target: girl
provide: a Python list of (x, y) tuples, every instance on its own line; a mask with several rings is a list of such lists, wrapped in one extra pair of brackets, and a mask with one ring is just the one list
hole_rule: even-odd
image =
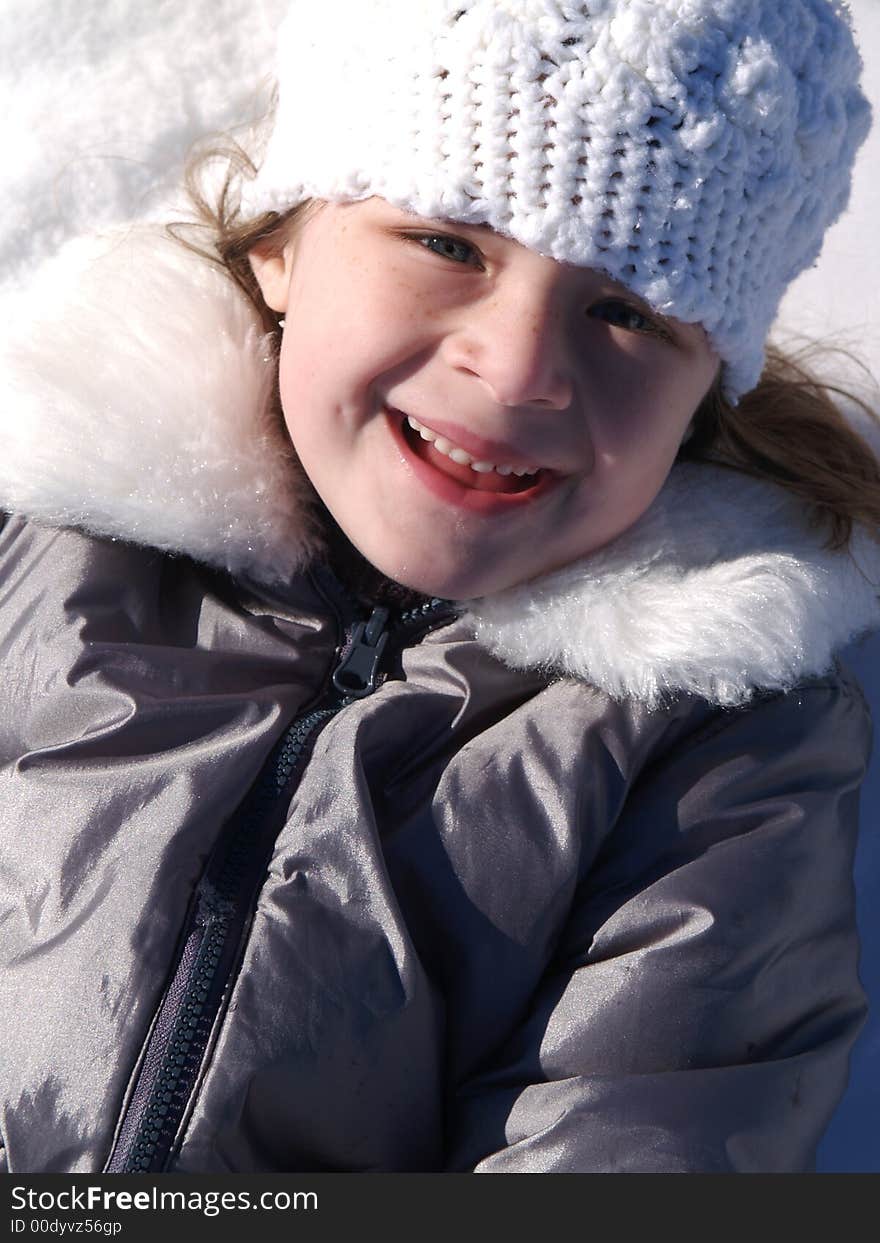
[(211, 259), (148, 227), (78, 246), (38, 280), (7, 353), (0, 480), (3, 667), (3, 1154), (8, 1171), (804, 1171), (840, 1094), (865, 1007), (857, 976), (850, 861), (872, 725), (861, 691), (834, 654), (878, 621), (880, 476), (869, 413), (848, 415), (764, 343), (781, 296), (847, 203), (851, 165), (870, 123), (846, 12), (828, 1), (679, 0), (350, 0), (327, 7), (298, 0), (281, 35), (275, 127), (250, 176), (228, 179), (214, 217)]

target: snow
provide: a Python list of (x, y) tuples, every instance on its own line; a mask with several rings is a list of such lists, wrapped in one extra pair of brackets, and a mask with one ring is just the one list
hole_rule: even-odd
[[(286, 6), (283, 0), (151, 0), (0, 0), (0, 63), (5, 67), (0, 88), (6, 167), (0, 191), (0, 285), (11, 287), (70, 236), (136, 216), (155, 215), (174, 197), (187, 149), (196, 138), (256, 117), (266, 103), (274, 30)], [(851, 347), (880, 375), (880, 250), (871, 238), (880, 213), (880, 123), (860, 156), (851, 208), (829, 236), (821, 261), (792, 287), (781, 310), (781, 329), (834, 338)], [(849, 1090), (819, 1151), (823, 1171), (880, 1172), (880, 912), (880, 750), (878, 746), (864, 787), (862, 836), (856, 870), (863, 943), (862, 975), (876, 1006), (855, 1053)], [(866, 67), (866, 86), (880, 117), (880, 0), (850, 0)], [(880, 723), (880, 637), (878, 633), (845, 654), (860, 678)]]

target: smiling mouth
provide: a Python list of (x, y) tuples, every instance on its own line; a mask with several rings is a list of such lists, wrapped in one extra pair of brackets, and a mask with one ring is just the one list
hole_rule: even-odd
[(389, 412), (400, 421), (403, 436), (414, 455), (458, 483), (474, 491), (509, 494), (517, 494), (531, 491), (540, 485), (551, 472), (543, 468), (531, 473), (518, 475), (510, 471), (503, 473), (496, 469), (475, 470), (469, 463), (456, 461), (447, 453), (437, 449), (432, 441), (423, 437), (402, 412), (389, 407)]

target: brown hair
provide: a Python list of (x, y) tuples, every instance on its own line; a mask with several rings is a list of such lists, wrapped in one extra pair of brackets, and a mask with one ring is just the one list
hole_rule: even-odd
[[(760, 383), (734, 407), (722, 395), (720, 377), (696, 411), (691, 437), (680, 447), (678, 461), (705, 461), (775, 483), (803, 500), (813, 525), (825, 527), (827, 549), (848, 549), (856, 522), (880, 542), (880, 460), (867, 441), (845, 418), (834, 397), (857, 409), (880, 429), (880, 416), (853, 392), (820, 379), (811, 368), (820, 358), (835, 353), (855, 362), (851, 354), (812, 342), (793, 352), (770, 345)], [(173, 236), (211, 261), (221, 264), (254, 305), (267, 332), (280, 333), (277, 315), (265, 305), (247, 257), (258, 244), (264, 252), (279, 254), (313, 206), (309, 199), (283, 214), (271, 212), (254, 219), (241, 219), (236, 186), (256, 173), (254, 162), (234, 139), (197, 150), (187, 169), (186, 186), (196, 217), (196, 228), (208, 232), (210, 247), (200, 246), (180, 234), (181, 224), (168, 226)], [(211, 194), (205, 188), (205, 172), (218, 162), (226, 169), (220, 187)]]
[(857, 364), (869, 378), (871, 373), (844, 349), (808, 342), (793, 352), (769, 344), (764, 370), (757, 386), (732, 407), (722, 394), (720, 378), (702, 402), (694, 418), (694, 434), (680, 449), (679, 461), (706, 461), (776, 483), (806, 503), (812, 523), (827, 530), (826, 548), (837, 550), (848, 548), (855, 523), (861, 524), (880, 543), (880, 460), (868, 442), (843, 415), (835, 397), (880, 428), (880, 417), (867, 403), (850, 390), (819, 378), (814, 369), (826, 357)]
[[(252, 219), (241, 219), (237, 186), (255, 174), (256, 168), (250, 156), (233, 137), (195, 148), (186, 169), (184, 184), (196, 221), (175, 222), (166, 226), (169, 234), (188, 248), (223, 268), (254, 305), (267, 332), (279, 332), (278, 315), (266, 305), (248, 259), (249, 254), (257, 245), (267, 255), (279, 255), (295, 231), (297, 223), (302, 223), (312, 207), (311, 200), (307, 200), (283, 214), (269, 212)], [(212, 190), (209, 186), (212, 168), (218, 164), (224, 170), (220, 185)], [(194, 235), (205, 237), (207, 244), (194, 241)]]

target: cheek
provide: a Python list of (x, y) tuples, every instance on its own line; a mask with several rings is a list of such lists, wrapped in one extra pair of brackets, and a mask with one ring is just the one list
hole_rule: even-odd
[(314, 314), (295, 318), (287, 317), (279, 358), (278, 383), (283, 408), (286, 414), (294, 415), (297, 410), (322, 399), (323, 394), (329, 397), (334, 380), (338, 387), (350, 372), (356, 358), (361, 339), (337, 318), (329, 317), (323, 320)]
[(641, 422), (646, 409), (655, 407), (659, 401), (664, 401), (669, 384), (667, 369), (658, 365), (651, 348), (641, 341), (616, 340), (609, 335), (600, 340), (591, 342), (580, 353), (592, 405), (600, 401), (608, 426)]
[(620, 451), (633, 444), (639, 445), (647, 459), (669, 457), (670, 462), (677, 452), (683, 435), (711, 382), (714, 373), (710, 367), (694, 364), (692, 360), (670, 357), (657, 360), (649, 355), (642, 357), (634, 354), (628, 357), (618, 356), (605, 369), (603, 377), (603, 425), (610, 449)]
[(289, 346), (287, 336), (282, 343), (278, 374), (278, 385), (281, 404), (285, 419), (288, 423), (296, 417), (298, 403), (295, 399), (298, 395), (307, 397), (309, 389), (308, 375), (303, 373), (302, 359), (297, 350)]
[(279, 388), (284, 415), (292, 422), (300, 419), (303, 408), (342, 411), (348, 419), (372, 407), (373, 394), (402, 373), (412, 374), (438, 344), (438, 314), (420, 304), (418, 298), (401, 283), (397, 289), (374, 291), (370, 298), (358, 297), (354, 289), (352, 298), (340, 300), (337, 314), (326, 304), (316, 314), (287, 317), (279, 362)]
[(316, 351), (301, 347), (309, 343), (300, 342), (295, 346), (286, 337), (283, 343), (279, 362), (278, 385), (283, 421), (293, 447), (304, 464), (312, 456), (311, 445), (317, 430), (317, 414), (325, 409), (326, 397), (320, 390), (320, 370), (315, 364)]

